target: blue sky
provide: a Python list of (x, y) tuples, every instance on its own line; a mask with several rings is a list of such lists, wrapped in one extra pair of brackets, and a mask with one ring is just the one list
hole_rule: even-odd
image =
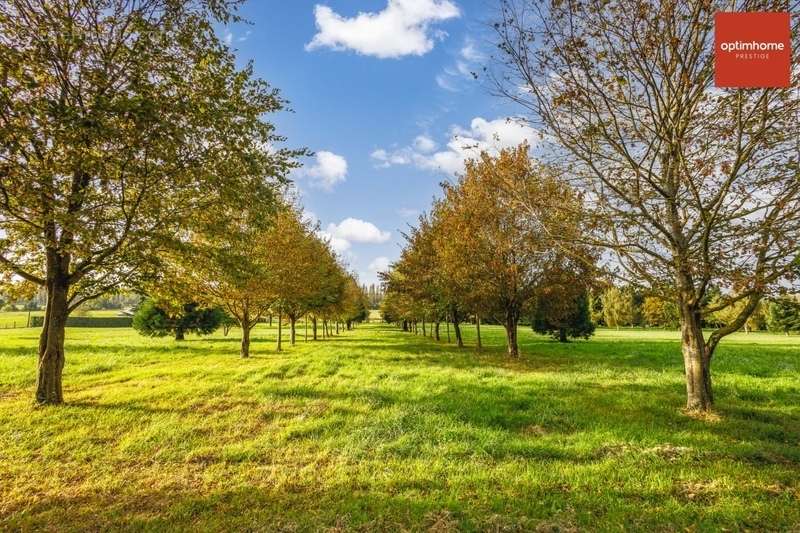
[(400, 234), (429, 205), (442, 180), (451, 179), (476, 148), (491, 149), (518, 143), (533, 136), (531, 129), (505, 119), (516, 111), (490, 93), (485, 81), (475, 81), (469, 72), (481, 70), (492, 51), (486, 23), (493, 17), (491, 0), (291, 0), (249, 0), (241, 13), (251, 24), (236, 24), (220, 30), (221, 36), (230, 43), (242, 63), (252, 59), (257, 74), (281, 90), (294, 112), (271, 117), (292, 147), (306, 147), (316, 153), (294, 177), (306, 210), (318, 219), (323, 232), (364, 284), (376, 281), (375, 271), (398, 257), (403, 240)]

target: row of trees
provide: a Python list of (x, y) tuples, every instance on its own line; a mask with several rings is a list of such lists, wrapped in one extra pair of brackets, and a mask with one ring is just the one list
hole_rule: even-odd
[[(7, 293), (46, 291), (45, 321), (39, 341), (36, 400), (44, 404), (61, 404), (66, 317), (84, 304), (125, 287), (173, 295), (181, 304), (194, 301), (195, 294), (226, 309), (242, 325), (242, 355), (249, 353), (249, 331), (268, 308), (294, 318), (312, 310), (318, 317), (346, 316), (338, 307), (353, 305), (358, 287), (337, 263), (325, 244), (316, 239), (282, 198), (288, 174), (307, 151), (280, 147), (285, 140), (265, 118), (287, 106), (278, 91), (253, 75), (252, 64), (238, 68), (232, 50), (215, 34), (215, 27), (236, 20), (240, 0), (104, 0), (73, 2), (42, 0), (8, 0), (0, 3), (0, 283)], [(302, 258), (311, 258), (313, 289), (305, 285)]]
[(323, 331), (327, 334), (329, 322), (338, 329), (340, 324), (348, 329), (368, 316), (368, 302), (354, 275), (346, 271), (327, 242), (319, 237), (315, 227), (302, 216), (301, 210), (285, 203), (278, 206), (274, 214), (266, 219), (248, 220), (250, 215), (239, 208), (228, 213), (224, 223), (215, 218), (202, 223), (194, 223), (184, 239), (173, 242), (173, 246), (162, 254), (162, 269), (158, 276), (146, 284), (148, 292), (158, 303), (159, 307), (178, 317), (189, 302), (223, 310), (242, 329), (241, 357), (249, 357), (250, 335), (254, 326), (268, 315), (277, 315), (278, 332), (277, 351), (282, 349), (282, 326), (285, 319), (290, 327), (290, 344), (296, 344), (296, 325), (300, 318), (310, 319), (314, 341), (318, 338), (318, 321), (322, 322)]
[(382, 305), (384, 320), (404, 324), (432, 322), (434, 336), (439, 337), (439, 322), (446, 321), (453, 324), (457, 345), (462, 347), (461, 323), (472, 318), (477, 326), (477, 342), (480, 349), (480, 322), (487, 318), (505, 327), (508, 355), (518, 357), (517, 327), (523, 314), (532, 314), (540, 330), (552, 332), (560, 339), (590, 335), (593, 329), (588, 316), (587, 294), (594, 279), (596, 255), (592, 248), (573, 241), (571, 246), (557, 245), (555, 235), (576, 237), (581, 233), (580, 196), (564, 182), (530, 158), (528, 145), (522, 145), (514, 149), (504, 150), (494, 157), (486, 153), (467, 163), (465, 171), (456, 183), (444, 183), (442, 198), (435, 201), (430, 213), (421, 215), (418, 225), (405, 234), (407, 245), (390, 271), (380, 274), (387, 291)]

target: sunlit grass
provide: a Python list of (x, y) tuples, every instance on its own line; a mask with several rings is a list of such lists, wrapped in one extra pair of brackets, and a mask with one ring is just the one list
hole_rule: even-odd
[[(798, 529), (800, 520), (800, 338), (742, 333), (724, 341), (713, 365), (719, 417), (701, 421), (683, 415), (684, 389), (676, 332), (600, 330), (595, 339), (562, 345), (521, 330), (523, 360), (511, 361), (502, 354), (502, 328), (483, 327), (484, 351), (478, 355), (471, 346), (462, 350), (380, 325), (368, 325), (323, 342), (300, 342), (280, 353), (274, 351), (275, 328), (257, 327), (251, 360), (238, 358), (238, 333), (182, 341), (142, 338), (131, 330), (68, 329), (64, 408), (33, 407), (36, 330), (0, 330), (0, 529), (103, 530), (358, 530), (569, 530)], [(464, 336), (470, 345), (475, 332), (467, 326)]]

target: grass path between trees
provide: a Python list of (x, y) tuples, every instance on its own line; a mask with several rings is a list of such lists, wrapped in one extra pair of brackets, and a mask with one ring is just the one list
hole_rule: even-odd
[(483, 327), (484, 353), (478, 354), (371, 323), (327, 341), (303, 342), (278, 354), (274, 352), (275, 328), (256, 327), (251, 360), (238, 358), (238, 331), (184, 341), (141, 338), (133, 330), (68, 329), (65, 407), (33, 407), (36, 330), (0, 330), (0, 530), (269, 531), (419, 531), (514, 531), (739, 529), (790, 530), (800, 528), (800, 338), (740, 333), (724, 341), (713, 365), (719, 415), (706, 421), (689, 418), (679, 410), (685, 400), (677, 333), (601, 330), (593, 340), (562, 345), (520, 329), (522, 360), (510, 361), (502, 353), (502, 328)]

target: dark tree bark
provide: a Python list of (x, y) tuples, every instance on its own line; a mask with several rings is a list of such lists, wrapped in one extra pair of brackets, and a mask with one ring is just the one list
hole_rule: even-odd
[(244, 326), (242, 329), (242, 334), (240, 354), (242, 358), (249, 358), (250, 352), (250, 336), (251, 328), (248, 326)]
[(479, 352), (482, 348), (481, 331), (480, 327), (481, 325), (481, 321), (480, 316), (476, 316), (476, 348)]
[(460, 325), (460, 324), (457, 318), (454, 318), (453, 323), (454, 331), (458, 348), (463, 348), (464, 346)]
[(239, 322), (242, 332), (240, 355), (243, 358), (248, 358), (250, 354), (250, 334), (252, 326), (248, 307), (246, 303), (241, 311), (241, 315)]
[(434, 336), (436, 341), (440, 341), (440, 322), (436, 321), (434, 327)]
[(63, 404), (62, 377), (63, 369), (65, 362), (64, 345), (66, 321), (69, 313), (68, 297), (69, 285), (68, 277), (65, 273), (68, 267), (68, 259), (60, 259), (56, 257), (48, 257), (48, 263), (47, 300), (44, 324), (40, 338), (37, 380), (36, 401), (40, 404)]
[(317, 318), (315, 317), (313, 318), (312, 319), (312, 337), (314, 341), (318, 340), (317, 333)]
[(282, 349), (282, 315), (279, 311), (277, 318), (278, 329), (277, 332), (277, 344), (276, 348), (279, 353)]
[(560, 328), (559, 331), (559, 342), (563, 343), (567, 343), (568, 341), (566, 328)]
[(182, 327), (177, 327), (175, 331), (175, 340), (177, 341), (181, 341), (185, 340), (185, 332)]
[(509, 309), (506, 313), (506, 320), (504, 325), (507, 337), (507, 352), (509, 356), (515, 358), (519, 356), (518, 342), (517, 339), (518, 314), (515, 310)]
[(423, 316), (422, 323), (422, 333), (424, 337), (427, 337), (427, 332), (425, 319)]

